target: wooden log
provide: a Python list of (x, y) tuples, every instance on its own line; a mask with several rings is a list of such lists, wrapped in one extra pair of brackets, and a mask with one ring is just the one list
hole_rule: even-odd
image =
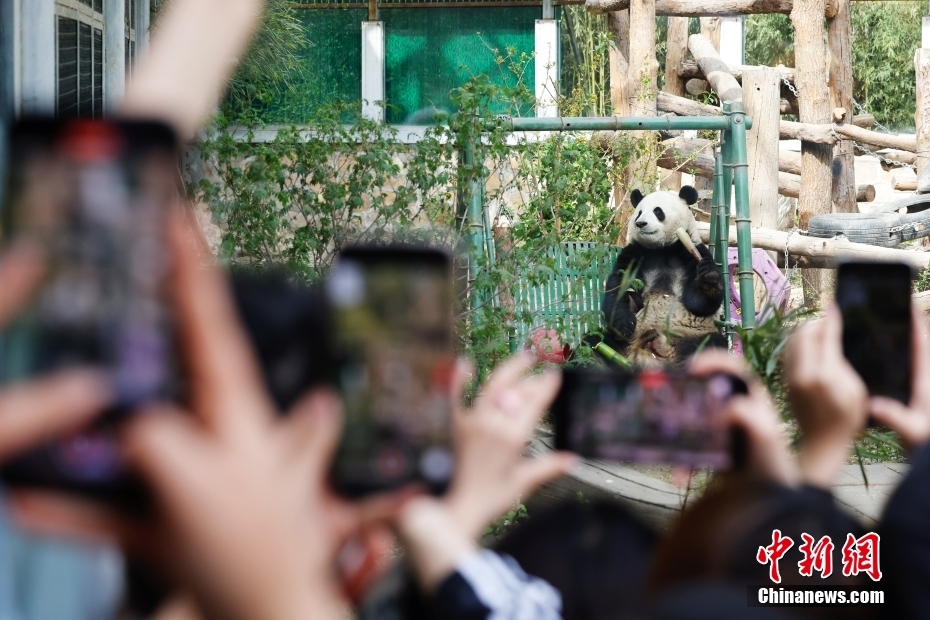
[(857, 202), (870, 202), (874, 201), (876, 194), (876, 190), (873, 184), (858, 184), (856, 190), (856, 198)]
[[(876, 152), (888, 161), (881, 161), (881, 166), (886, 171), (896, 167), (900, 167), (908, 164), (915, 165), (917, 160), (917, 154), (905, 151), (890, 149), (883, 149)], [(894, 163), (888, 163), (889, 161)]]
[(708, 82), (702, 79), (693, 78), (688, 80), (685, 85), (685, 91), (690, 95), (698, 97), (710, 90)]
[(858, 127), (866, 128), (867, 129), (873, 126), (876, 122), (875, 116), (871, 114), (865, 114), (863, 115), (855, 115), (852, 120), (852, 124)]
[(742, 87), (746, 112), (753, 120), (753, 126), (747, 135), (747, 148), (749, 179), (749, 199), (752, 224), (769, 228), (777, 228), (778, 208), (778, 188), (779, 158), (772, 157), (772, 145), (777, 145), (779, 138), (779, 127), (780, 77), (774, 69), (765, 67), (745, 72)]
[[(813, 259), (807, 266), (822, 268), (835, 268), (841, 261), (848, 260), (883, 261), (901, 261), (923, 271), (930, 264), (930, 252), (923, 252), (881, 247), (851, 242), (844, 237), (830, 239), (810, 237), (796, 233), (792, 234), (771, 229), (752, 227), (751, 236), (753, 247), (784, 253), (787, 241), (789, 256)], [(705, 244), (709, 239), (709, 223), (697, 222), (698, 231)], [(732, 246), (736, 244), (735, 227), (731, 227), (729, 242)]]
[(894, 175), (893, 173), (891, 185), (893, 190), (898, 191), (905, 191), (914, 192), (917, 188), (917, 177), (912, 175)]
[(779, 105), (779, 113), (782, 115), (797, 115), (798, 111), (792, 104), (792, 103), (782, 98)]
[(721, 25), (721, 17), (702, 17), (699, 19), (700, 29), (700, 34), (707, 38), (715, 50), (719, 53), (720, 47)]
[[(827, 0), (796, 0), (790, 14), (795, 33), (796, 87), (798, 91), (799, 119), (802, 123), (829, 124), (832, 120), (832, 109), (829, 90), (825, 77), (826, 57), (823, 28), (823, 16), (826, 11)], [(831, 212), (832, 164), (833, 148), (828, 144), (802, 140), (802, 170), (798, 204), (799, 228), (806, 229), (809, 221), (814, 215)], [(828, 299), (832, 289), (832, 282), (820, 271), (808, 270), (803, 275), (805, 303), (810, 307), (818, 307), (824, 299)]]
[[(834, 109), (834, 122), (841, 126), (852, 120), (849, 113), (853, 106), (852, 89), (853, 83), (850, 8), (850, 0), (837, 0), (837, 12), (833, 17), (828, 19), (829, 79), (830, 102)], [(840, 140), (835, 144), (833, 154), (831, 195), (835, 211), (841, 213), (858, 213), (856, 190), (854, 160), (854, 146), (851, 140)]]
[(690, 99), (662, 91), (658, 92), (656, 101), (658, 110), (664, 112), (670, 112), (682, 116), (718, 116), (722, 114), (720, 108), (713, 106), (700, 103), (691, 99)]
[(917, 141), (916, 137), (910, 136), (903, 136), (872, 131), (852, 125), (846, 124), (834, 126), (836, 133), (853, 140), (877, 147), (895, 149), (907, 151), (917, 153)]
[(783, 172), (778, 173), (779, 194), (789, 197), (795, 198), (799, 198), (801, 190), (801, 176)]
[[(693, 78), (702, 79), (705, 77), (697, 63), (693, 61), (686, 61), (682, 63), (680, 70), (680, 76), (685, 79), (689, 79)], [(733, 64), (727, 63), (727, 66), (731, 73), (737, 81), (742, 82), (744, 71), (757, 69), (762, 66)], [(778, 66), (773, 69), (778, 72), (780, 78), (786, 79), (793, 84), (795, 77), (795, 69), (783, 66)]]
[[(761, 14), (774, 13), (789, 14), (794, 4), (793, 0), (704, 0), (697, 2), (690, 0), (656, 0), (656, 14), (661, 15), (685, 17), (720, 16), (729, 16), (741, 14)], [(625, 10), (630, 7), (630, 0), (585, 0), (585, 7), (589, 12), (597, 14)], [(824, 15), (831, 18), (836, 12), (835, 2), (831, 1), (827, 3)]]
[[(688, 54), (687, 43), (688, 36), (689, 18), (685, 17), (669, 17), (667, 29), (666, 58), (665, 72), (663, 90), (670, 95), (681, 97), (685, 92), (683, 82), (679, 72)], [(662, 182), (662, 189), (678, 191), (681, 186), (681, 173), (675, 172), (666, 177)], [(657, 99), (657, 109), (662, 110), (661, 105)]]
[(779, 171), (800, 175), (802, 158), (800, 152), (788, 151), (780, 150), (778, 159), (779, 161)]
[(930, 49), (916, 49), (914, 59), (916, 86), (916, 105), (915, 114), (917, 166), (917, 175), (921, 174), (930, 162)]
[(689, 49), (701, 68), (708, 81), (721, 101), (742, 101), (742, 90), (739, 84), (729, 71), (728, 67), (722, 60), (710, 41), (701, 34), (696, 34), (689, 37)]
[(833, 134), (833, 124), (818, 124), (787, 121), (781, 121), (779, 133), (781, 139), (794, 139), (819, 144), (831, 145), (835, 143), (836, 139)]
[[(702, 138), (677, 138), (662, 143), (662, 149), (657, 160), (657, 165), (667, 170), (677, 170), (696, 175), (702, 179), (712, 179), (714, 172), (714, 159), (710, 141)], [(797, 198), (800, 190), (800, 177), (796, 174), (779, 172), (777, 176), (778, 193), (785, 196)], [(609, 132), (598, 132), (592, 140), (608, 140), (599, 144), (602, 149), (609, 149)], [(781, 168), (781, 154), (778, 161)]]

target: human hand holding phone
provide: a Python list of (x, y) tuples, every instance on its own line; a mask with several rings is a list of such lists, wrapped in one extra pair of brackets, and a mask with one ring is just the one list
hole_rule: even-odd
[(824, 319), (808, 322), (796, 330), (789, 339), (784, 360), (785, 375), (789, 400), (802, 432), (801, 444), (798, 457), (803, 479), (812, 485), (829, 488), (848, 457), (852, 441), (866, 426), (868, 403), (868, 392), (865, 383), (844, 355), (842, 338), (844, 322), (836, 306), (827, 309)]
[(123, 434), (129, 461), (151, 490), (155, 510), (140, 520), (80, 501), (37, 491), (17, 491), (12, 505), (20, 523), (64, 532), (119, 536), (131, 553), (141, 554), (163, 569), (177, 586), (192, 593), (206, 618), (255, 619), (288, 617), (339, 618), (343, 606), (333, 575), (334, 558), (344, 537), (369, 520), (389, 518), (401, 498), (381, 499), (363, 504), (351, 503), (335, 496), (326, 485), (326, 474), (340, 430), (339, 401), (329, 392), (317, 391), (301, 399), (287, 416), (280, 416), (267, 393), (232, 304), (228, 285), (214, 267), (201, 267), (197, 248), (179, 217), (173, 217), (169, 237), (176, 265), (170, 281), (177, 308), (180, 339), (190, 378), (190, 408), (164, 405), (129, 419)]
[(912, 383), (913, 389), (907, 406), (895, 399), (879, 396), (870, 397), (868, 405), (870, 414), (877, 423), (888, 427), (897, 432), (901, 438), (904, 448), (911, 454), (930, 442), (930, 329), (928, 329), (926, 314), (917, 308), (912, 306), (912, 323), (914, 327), (911, 344), (913, 376)]
[(743, 470), (788, 486), (796, 485), (800, 477), (796, 460), (792, 453), (779, 416), (766, 389), (744, 361), (718, 349), (710, 349), (697, 354), (691, 361), (688, 372), (696, 376), (707, 376), (720, 373), (741, 377), (747, 385), (746, 394), (734, 394), (727, 402), (724, 410), (726, 423), (729, 427), (740, 430), (744, 443), (742, 447), (744, 454)]

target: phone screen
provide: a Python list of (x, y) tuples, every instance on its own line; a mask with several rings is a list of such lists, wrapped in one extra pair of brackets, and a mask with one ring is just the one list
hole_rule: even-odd
[(658, 371), (644, 371), (636, 374), (588, 369), (567, 369), (563, 375), (563, 384), (554, 404), (556, 448), (573, 451), (584, 457), (649, 464), (667, 463), (692, 466), (727, 467), (732, 465), (732, 434), (725, 420), (725, 405), (732, 395), (746, 392), (746, 385), (740, 378), (719, 374), (701, 378)]
[(452, 475), (450, 387), (455, 362), (452, 343), (453, 299), (451, 257), (443, 251), (420, 248), (356, 248), (344, 250), (324, 285), (334, 327), (332, 351), (337, 361), (336, 382), (344, 402), (346, 421), (331, 473), (335, 488), (344, 495), (355, 496), (399, 487), (411, 482), (421, 482), (434, 493), (443, 492)]
[[(169, 207), (179, 200), (176, 141), (170, 130), (161, 124), (136, 122), (27, 120), (14, 126), (10, 135), (8, 189), (2, 219), (4, 240), (30, 239), (44, 252), (45, 277), (30, 306), (3, 332), (0, 350), (0, 381), (11, 383), (70, 368), (92, 367), (110, 375), (117, 399), (108, 419), (146, 403), (174, 397), (177, 387), (171, 310), (166, 295), (166, 278), (170, 263), (164, 240), (165, 218)], [(122, 460), (107, 424), (100, 424), (18, 459), (4, 470), (7, 480), (54, 485), (106, 485), (123, 474)]]
[(886, 396), (907, 404), (911, 391), (911, 304), (912, 272), (910, 266), (900, 263), (845, 263), (838, 268), (836, 298), (843, 317), (843, 334), (842, 338), (844, 355), (863, 379), (871, 394)]

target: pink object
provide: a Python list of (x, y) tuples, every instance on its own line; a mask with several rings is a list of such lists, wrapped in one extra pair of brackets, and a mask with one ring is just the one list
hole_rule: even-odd
[[(756, 248), (752, 250), (752, 262), (753, 270), (763, 280), (765, 287), (765, 300), (763, 304), (758, 304), (755, 310), (756, 322), (760, 322), (770, 317), (774, 311), (784, 312), (787, 308), (791, 293), (791, 285), (765, 250)], [(741, 322), (740, 300), (738, 274), (738, 248), (728, 248), (728, 255), (730, 314), (732, 321)], [(738, 337), (734, 337), (734, 351), (741, 353), (742, 349)]]
[(525, 344), (525, 349), (532, 351), (537, 357), (537, 362), (545, 362), (557, 364), (561, 364), (566, 361), (570, 353), (570, 346), (561, 342), (555, 329), (538, 328), (529, 333), (530, 340)]

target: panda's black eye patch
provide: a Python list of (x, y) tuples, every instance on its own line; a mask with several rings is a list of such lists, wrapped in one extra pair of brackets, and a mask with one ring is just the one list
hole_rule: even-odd
[(663, 210), (659, 207), (654, 207), (653, 212), (656, 217), (660, 222), (664, 221), (666, 216), (665, 215)]

